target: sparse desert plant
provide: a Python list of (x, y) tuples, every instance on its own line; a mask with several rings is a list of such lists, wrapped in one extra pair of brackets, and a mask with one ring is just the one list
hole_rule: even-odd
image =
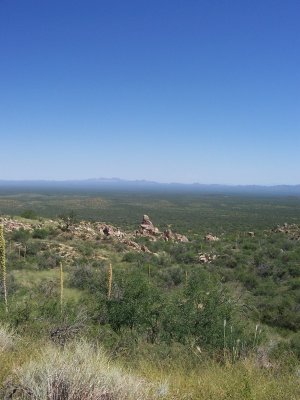
[[(56, 347), (50, 346), (45, 349), (37, 360), (33, 360), (23, 366), (17, 370), (12, 378), (14, 395), (14, 399), (55, 400), (59, 399), (78, 400), (102, 400), (106, 399), (121, 400), (139, 400), (150, 399), (151, 385), (143, 380), (123, 371), (122, 369), (112, 366), (104, 352), (101, 348), (95, 348), (86, 342), (82, 342), (71, 343), (62, 350)], [(11, 394), (7, 392), (7, 397)]]

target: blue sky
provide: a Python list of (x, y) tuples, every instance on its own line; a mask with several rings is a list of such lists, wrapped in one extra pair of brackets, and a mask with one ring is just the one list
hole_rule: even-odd
[(1, 142), (0, 179), (77, 179), (114, 176), (126, 179), (145, 179), (163, 182), (188, 182), (242, 184), (300, 184), (300, 2), (288, 0), (167, 0), (106, 1), (0, 0), (0, 136)]

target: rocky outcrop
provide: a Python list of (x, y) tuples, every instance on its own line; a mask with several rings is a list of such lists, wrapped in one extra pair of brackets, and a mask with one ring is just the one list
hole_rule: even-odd
[[(178, 243), (185, 243), (189, 241), (186, 236), (173, 232), (169, 229), (162, 232), (153, 224), (148, 215), (143, 215), (142, 221), (138, 229), (135, 233), (125, 232), (111, 225), (100, 222), (95, 222), (83, 221), (70, 224), (67, 231), (60, 220), (54, 221), (50, 220), (34, 221), (24, 222), (18, 219), (14, 219), (6, 217), (0, 217), (0, 223), (3, 225), (6, 232), (11, 232), (22, 229), (32, 231), (37, 228), (53, 228), (57, 229), (57, 237), (64, 240), (78, 239), (86, 241), (91, 241), (104, 239), (108, 238), (125, 244), (130, 249), (138, 252), (151, 253), (146, 245), (137, 243), (133, 238), (144, 237), (151, 241), (161, 240), (170, 241)], [(57, 254), (63, 258), (74, 258), (78, 255), (73, 247), (62, 245), (55, 249)]]
[(186, 243), (190, 241), (188, 239), (185, 235), (174, 233), (169, 229), (167, 229), (163, 234), (163, 239), (166, 241), (173, 241), (182, 243)]
[(106, 225), (102, 228), (102, 232), (103, 232), (105, 236), (114, 236), (114, 229), (110, 226)]
[(136, 236), (141, 236), (146, 237), (151, 240), (154, 241), (161, 239), (167, 241), (171, 241), (179, 243), (185, 243), (189, 241), (187, 237), (181, 234), (175, 233), (174, 233), (169, 229), (165, 230), (164, 232), (160, 232), (160, 230), (156, 227), (154, 225), (150, 219), (148, 215), (144, 215), (141, 223), (139, 228), (136, 232)]
[(210, 234), (207, 234), (204, 238), (206, 242), (213, 242), (221, 240), (216, 236), (213, 236), (213, 235), (209, 233)]
[(205, 263), (203, 264), (210, 263), (215, 260), (216, 260), (217, 256), (215, 254), (203, 253), (199, 253), (198, 256), (198, 261), (201, 263)]
[(122, 239), (122, 243), (126, 244), (126, 245), (135, 250), (139, 252), (151, 253), (151, 251), (144, 245), (140, 245), (137, 243), (133, 241), (128, 239), (124, 239), (123, 241)]
[(278, 225), (275, 229), (274, 227), (273, 232), (278, 233), (283, 233), (287, 235), (291, 240), (300, 240), (300, 225), (294, 224), (289, 224), (285, 223), (281, 226)]
[(144, 215), (142, 221), (142, 222), (140, 225), (139, 231), (138, 231), (140, 235), (145, 236), (158, 236), (161, 234), (158, 228), (154, 226), (149, 217), (147, 216), (149, 215)]
[(25, 230), (33, 230), (33, 228), (31, 224), (30, 223), (26, 223), (16, 220), (9, 218), (3, 217), (1, 218), (0, 219), (0, 225), (1, 223), (4, 227), (4, 230), (7, 232), (11, 232), (22, 229)]

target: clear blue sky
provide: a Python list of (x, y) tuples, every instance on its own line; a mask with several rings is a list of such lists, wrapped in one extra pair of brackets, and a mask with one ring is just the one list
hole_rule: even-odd
[(114, 176), (126, 179), (145, 179), (163, 182), (186, 182), (244, 184), (300, 184), (300, 0), (279, 0), (124, 0), (120, 1), (82, 0), (0, 0), (0, 136), (1, 142), (0, 179), (76, 179)]

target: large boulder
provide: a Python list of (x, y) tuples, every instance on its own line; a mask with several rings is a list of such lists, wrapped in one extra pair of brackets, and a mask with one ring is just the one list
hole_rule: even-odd
[(141, 235), (148, 236), (155, 236), (160, 234), (159, 229), (155, 227), (148, 216), (149, 215), (144, 215), (143, 218), (142, 223), (141, 221), (139, 232)]

